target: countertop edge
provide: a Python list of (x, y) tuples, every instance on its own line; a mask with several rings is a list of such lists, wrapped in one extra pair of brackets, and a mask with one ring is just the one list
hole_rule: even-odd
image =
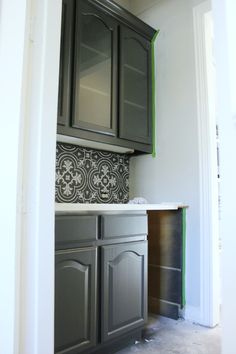
[(55, 210), (56, 214), (59, 213), (75, 213), (84, 212), (97, 211), (97, 212), (101, 211), (105, 211), (109, 212), (114, 211), (136, 211), (159, 210), (176, 210), (180, 208), (187, 208), (188, 206), (181, 203), (170, 203), (148, 204), (87, 204), (67, 203), (55, 203)]

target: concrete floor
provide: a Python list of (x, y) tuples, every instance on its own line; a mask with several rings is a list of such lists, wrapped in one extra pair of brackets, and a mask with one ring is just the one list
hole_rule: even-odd
[(171, 354), (221, 354), (221, 329), (219, 325), (213, 329), (206, 328), (181, 319), (177, 321), (158, 316), (158, 317), (150, 316), (148, 324), (141, 341), (117, 353), (122, 354), (142, 353)]

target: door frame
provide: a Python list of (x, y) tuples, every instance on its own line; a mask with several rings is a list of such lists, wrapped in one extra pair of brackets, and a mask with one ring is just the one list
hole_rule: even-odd
[[(6, 36), (10, 53), (18, 64), (17, 72), (23, 75), (23, 79), (7, 75), (10, 68), (4, 67), (8, 81), (12, 78), (11, 102), (17, 111), (7, 111), (24, 124), (12, 125), (9, 133), (16, 144), (13, 163), (18, 162), (17, 171), (12, 175), (13, 183), (18, 186), (20, 192), (14, 205), (10, 203), (15, 189), (5, 195), (1, 202), (4, 208), (11, 212), (11, 230), (11, 238), (4, 241), (9, 247), (9, 253), (4, 252), (8, 258), (4, 256), (1, 260), (1, 269), (11, 269), (8, 273), (8, 281), (11, 285), (8, 300), (5, 292), (0, 294), (1, 305), (6, 307), (3, 320), (6, 333), (4, 337), (5, 352), (13, 353), (53, 354), (54, 340), (54, 186), (56, 142), (56, 122), (58, 83), (61, 15), (61, 1), (55, 0), (11, 0), (1, 0), (1, 14), (4, 20), (1, 24), (1, 30)], [(205, 232), (201, 233), (201, 249), (202, 259), (201, 274), (204, 280), (201, 290), (201, 297), (202, 319), (214, 319), (215, 307), (213, 300), (214, 280), (214, 271), (212, 267), (215, 251), (211, 249), (213, 238), (209, 237), (204, 238), (207, 228), (206, 224)], [(11, 44), (15, 42), (22, 46), (20, 54), (23, 59), (23, 71), (19, 59), (13, 49), (20, 48)], [(204, 202), (204, 197), (202, 188), (202, 214), (205, 206), (209, 209), (209, 199)], [(231, 170), (231, 177), (227, 174), (229, 181), (233, 187), (235, 172)], [(16, 33), (21, 35), (24, 31), (23, 41), (16, 42)], [(1, 116), (5, 111), (5, 107), (1, 106), (0, 110)], [(19, 88), (24, 92), (19, 101)], [(229, 231), (229, 236), (233, 236), (234, 227)], [(203, 214), (202, 226), (207, 221)], [(202, 159), (202, 169), (207, 168)], [(230, 201), (230, 192), (225, 199)], [(23, 151), (16, 151), (20, 147), (24, 147)], [(232, 208), (225, 211), (233, 212)], [(209, 280), (210, 288), (206, 285)], [(14, 39), (10, 40), (14, 32)], [(18, 288), (21, 283), (20, 294)], [(219, 16), (218, 23), (222, 21)], [(227, 146), (227, 139), (225, 135), (225, 141)], [(3, 138), (0, 143), (5, 143)], [(21, 186), (18, 181), (23, 181)], [(20, 230), (15, 230), (20, 225)], [(232, 251), (236, 248), (231, 246)], [(212, 1), (217, 4), (217, 0)], [(210, 177), (209, 172), (206, 176)], [(225, 217), (226, 221), (230, 218)]]
[(236, 288), (235, 283), (231, 280), (236, 278), (236, 264), (235, 260), (236, 238), (235, 206), (236, 194), (235, 182), (236, 180), (236, 165), (232, 160), (236, 152), (236, 71), (236, 48), (235, 44), (236, 28), (235, 16), (236, 8), (236, 2), (233, 0), (212, 0), (215, 29), (215, 51), (217, 75), (217, 97), (220, 139), (220, 158), (221, 180), (221, 212), (220, 229), (222, 241), (222, 354), (234, 354), (235, 350), (235, 327), (236, 305), (235, 299), (236, 293)]
[(0, 261), (1, 278), (4, 280), (0, 297), (1, 316), (0, 325), (2, 336), (0, 352), (12, 354), (26, 353), (37, 354), (52, 354), (54, 350), (54, 252), (55, 182), (56, 133), (58, 90), (61, 13), (62, 0), (2, 0), (0, 6), (1, 10), (0, 33), (0, 55), (1, 78), (0, 87), (3, 99), (0, 105), (0, 116), (6, 118), (2, 120), (1, 154), (1, 162), (4, 169), (0, 177), (2, 189), (1, 200), (1, 230), (4, 236), (1, 238), (2, 254)]
[(218, 195), (217, 172), (216, 127), (216, 119), (210, 108), (209, 79), (209, 53), (208, 46), (209, 36), (207, 28), (207, 19), (211, 12), (211, 4), (208, 0), (193, 8), (194, 38), (196, 78), (197, 106), (198, 124), (199, 152), (199, 169), (200, 191), (200, 287), (200, 315), (199, 322), (203, 325), (213, 327), (219, 323), (219, 302), (220, 298), (219, 259), (219, 234)]
[(27, 4), (25, 40), (25, 53), (24, 58), (25, 70), (22, 84), (23, 88), (22, 100), (24, 104), (24, 114), (25, 127), (23, 134), (24, 147), (23, 154), (23, 203), (21, 207), (22, 223), (21, 255), (20, 264), (21, 270), (20, 277), (19, 326), (20, 340), (18, 344), (19, 353), (43, 354), (52, 354), (54, 350), (54, 266), (55, 244), (54, 231), (55, 209), (55, 171), (56, 149), (57, 106), (58, 98), (59, 63), (62, 1), (54, 0), (28, 0)]

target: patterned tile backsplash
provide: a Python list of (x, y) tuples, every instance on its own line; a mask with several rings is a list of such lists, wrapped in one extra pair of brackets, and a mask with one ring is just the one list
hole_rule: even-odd
[(91, 149), (63, 143), (57, 143), (56, 156), (56, 185), (55, 200), (59, 203), (127, 203), (129, 198), (129, 159), (128, 155), (119, 154)]

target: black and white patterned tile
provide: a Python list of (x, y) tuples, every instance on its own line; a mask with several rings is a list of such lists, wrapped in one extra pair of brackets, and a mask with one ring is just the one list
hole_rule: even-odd
[(57, 143), (56, 156), (56, 187), (55, 200), (59, 203), (127, 203), (129, 199), (129, 157), (126, 155), (91, 149), (63, 143)]

